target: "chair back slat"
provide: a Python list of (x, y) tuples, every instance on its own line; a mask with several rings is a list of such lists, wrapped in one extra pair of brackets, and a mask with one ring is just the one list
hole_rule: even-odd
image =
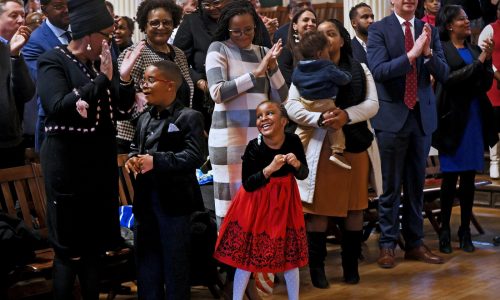
[(45, 220), (45, 213), (36, 202), (37, 199), (43, 198), (39, 190), (34, 187), (36, 180), (36, 176), (31, 165), (22, 166), (4, 169), (0, 169), (0, 181), (2, 188), (3, 200), (6, 202), (2, 205), (9, 215), (17, 217), (21, 216), (26, 225), (30, 228), (40, 228), (39, 220)]
[(15, 202), (14, 202), (10, 187), (8, 182), (5, 182), (1, 184), (2, 192), (5, 203), (2, 203), (2, 209), (8, 211), (6, 212), (10, 215), (16, 215)]
[(133, 201), (134, 197), (133, 183), (132, 182), (131, 175), (125, 168), (125, 164), (128, 159), (128, 154), (119, 154), (117, 157), (117, 163), (119, 170), (119, 189), (120, 205), (131, 205)]
[(26, 225), (31, 229), (33, 228), (33, 221), (30, 210), (29, 203), (28, 205), (29, 192), (27, 193), (28, 188), (27, 187), (27, 182), (25, 181), (14, 181), (14, 185), (16, 193), (17, 199), (20, 209), (21, 209), (22, 217)]
[(328, 3), (323, 3), (313, 4), (314, 9), (317, 17), (318, 23), (324, 20), (331, 19), (336, 19), (340, 21), (341, 22), (343, 22), (343, 3), (334, 3), (326, 2)]
[(260, 7), (258, 11), (260, 15), (263, 15), (269, 18), (276, 18), (278, 21), (280, 26), (285, 24), (289, 22), (288, 13), (288, 11), (286, 7), (282, 6), (274, 6), (272, 7)]
[(35, 178), (28, 180), (28, 184), (32, 198), (35, 210), (38, 212), (37, 215), (38, 228), (42, 229), (46, 227), (46, 209), (45, 196), (44, 192), (45, 192), (44, 186), (43, 177), (41, 177), (41, 168), (39, 163), (33, 163), (32, 168), (34, 172)]

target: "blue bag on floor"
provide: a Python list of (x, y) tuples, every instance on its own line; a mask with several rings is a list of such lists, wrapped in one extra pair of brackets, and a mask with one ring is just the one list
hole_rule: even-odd
[(211, 183), (213, 183), (213, 177), (211, 169), (210, 171), (208, 171), (205, 175), (200, 169), (196, 169), (196, 175), (200, 186), (203, 185)]
[(132, 211), (132, 205), (123, 205), (125, 206), (120, 206), (119, 209), (120, 226), (125, 227), (130, 229), (133, 227), (134, 223), (134, 215)]

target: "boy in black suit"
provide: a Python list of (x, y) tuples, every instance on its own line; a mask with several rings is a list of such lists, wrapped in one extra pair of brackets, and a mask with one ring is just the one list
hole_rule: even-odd
[(144, 77), (140, 84), (151, 108), (140, 117), (136, 129), (135, 137), (131, 147), (130, 157), (125, 166), (136, 175), (134, 206), (134, 212), (136, 220), (135, 243), (138, 274), (138, 294), (141, 299), (189, 299), (190, 290), (189, 277), (189, 263), (190, 241), (189, 219), (192, 212), (203, 209), (203, 202), (195, 171), (203, 162), (202, 147), (203, 139), (203, 121), (201, 113), (183, 106), (181, 100), (176, 98), (176, 93), (183, 80), (179, 69), (174, 63), (166, 60), (152, 64), (145, 70)]

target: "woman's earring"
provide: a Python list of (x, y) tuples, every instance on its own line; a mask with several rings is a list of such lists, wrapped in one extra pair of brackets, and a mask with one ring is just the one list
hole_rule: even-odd
[(89, 42), (86, 48), (87, 51), (91, 51), (92, 49), (91, 45), (90, 44)]
[(298, 43), (299, 41), (299, 36), (297, 30), (294, 30), (293, 32), (293, 36), (295, 43)]

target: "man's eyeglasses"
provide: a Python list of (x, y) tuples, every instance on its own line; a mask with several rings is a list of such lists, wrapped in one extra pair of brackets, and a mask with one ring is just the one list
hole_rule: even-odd
[(203, 1), (201, 4), (202, 8), (204, 9), (219, 8), (221, 6), (222, 2), (223, 1), (215, 1), (209, 2)]
[(253, 34), (255, 30), (255, 27), (250, 27), (242, 30), (238, 29), (228, 29), (229, 33), (236, 37), (240, 37), (244, 34), (247, 36), (249, 36)]
[(113, 38), (113, 34), (112, 33), (108, 33), (99, 31), (97, 33), (101, 34), (102, 36), (106, 37), (106, 38), (108, 41), (112, 39)]
[(142, 78), (139, 83), (139, 86), (142, 88), (147, 85), (148, 86), (152, 85), (157, 82), (162, 82), (169, 83), (174, 81), (170, 80), (157, 79), (153, 77), (148, 77), (146, 78)]
[(148, 22), (149, 26), (151, 26), (153, 28), (159, 28), (161, 24), (164, 27), (173, 27), (173, 20), (152, 20)]

